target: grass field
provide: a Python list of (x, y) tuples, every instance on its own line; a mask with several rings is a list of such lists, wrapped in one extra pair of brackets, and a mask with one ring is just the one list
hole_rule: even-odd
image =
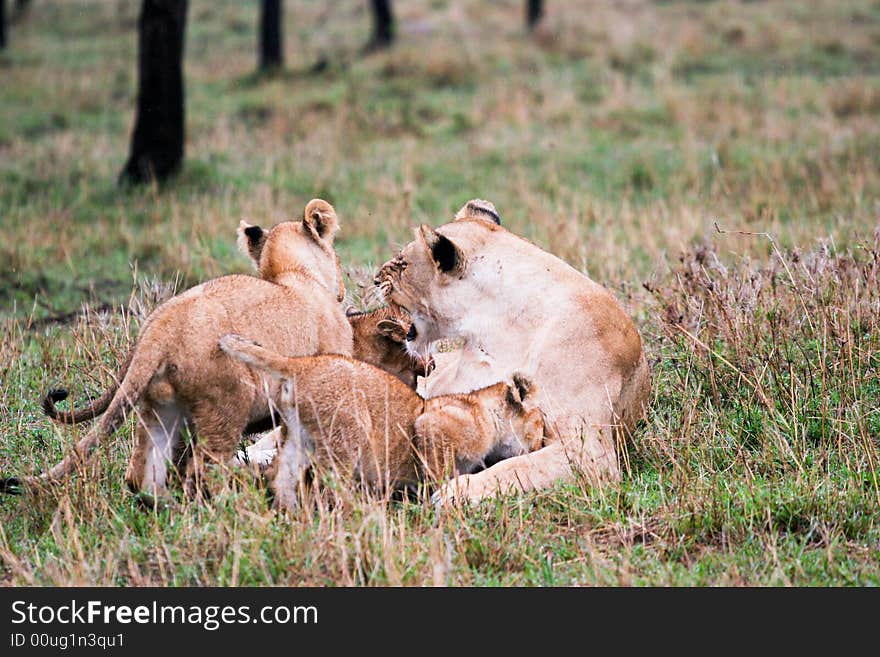
[[(367, 305), (371, 272), (410, 238), (412, 226), (442, 224), (472, 196), (493, 200), (507, 225), (614, 290), (636, 320), (652, 364), (654, 393), (648, 417), (622, 455), (623, 485), (598, 490), (580, 482), (437, 514), (428, 503), (391, 502), (331, 487), (322, 501), (291, 518), (268, 511), (262, 487), (234, 476), (211, 502), (155, 512), (141, 511), (121, 485), (132, 430), (120, 430), (92, 478), (77, 478), (55, 496), (0, 499), (0, 582), (15, 585), (618, 585), (878, 585), (880, 577), (880, 1), (787, 2), (548, 0), (546, 20), (534, 36), (524, 33), (522, 0), (410, 0), (398, 3), (400, 41), (392, 51), (361, 58), (370, 20), (361, 0), (286, 2), (286, 70), (274, 78), (255, 77), (256, 2), (191, 0), (186, 46), (187, 154), (181, 176), (161, 188), (119, 189), (114, 182), (126, 158), (136, 90), (136, 2), (34, 0), (28, 18), (12, 27), (0, 69), (0, 474), (36, 471), (56, 461), (77, 433), (51, 426), (38, 407), (44, 390), (62, 384), (79, 401), (107, 387), (148, 309), (170, 293), (215, 276), (249, 269), (234, 243), (240, 217), (265, 225), (300, 214), (307, 199), (320, 195), (335, 204), (343, 224), (338, 243), (353, 305)], [(329, 63), (318, 75), (309, 71), (320, 58)]]

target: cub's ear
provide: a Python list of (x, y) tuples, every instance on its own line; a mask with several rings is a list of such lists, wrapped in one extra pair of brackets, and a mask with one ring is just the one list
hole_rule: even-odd
[(501, 219), (493, 203), (480, 199), (472, 199), (465, 204), (456, 214), (454, 220), (471, 219), (478, 219), (488, 221), (497, 225), (501, 225)]
[(426, 225), (421, 225), (419, 233), (420, 237), (430, 253), (433, 260), (440, 271), (449, 274), (458, 272), (464, 269), (465, 262), (464, 257), (459, 248), (450, 240)]
[(259, 269), (259, 262), (261, 253), (268, 233), (258, 226), (250, 224), (246, 220), (242, 219), (237, 231), (238, 238), (237, 242), (240, 251), (250, 257), (256, 268)]
[(304, 213), (303, 224), (306, 229), (316, 241), (332, 244), (335, 235), (340, 227), (337, 215), (332, 205), (323, 199), (313, 199), (306, 205)]
[(534, 390), (534, 386), (533, 382), (521, 373), (514, 373), (512, 377), (512, 384), (508, 385), (507, 398), (508, 402), (514, 406), (521, 407), (528, 397), (532, 396)]
[(399, 343), (404, 343), (407, 335), (407, 329), (400, 321), (392, 319), (384, 319), (377, 323), (377, 333)]

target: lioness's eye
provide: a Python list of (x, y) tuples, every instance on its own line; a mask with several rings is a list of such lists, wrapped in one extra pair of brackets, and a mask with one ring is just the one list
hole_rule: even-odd
[(417, 332), (414, 322), (410, 327), (408, 332), (406, 336), (406, 341), (414, 341), (417, 336)]

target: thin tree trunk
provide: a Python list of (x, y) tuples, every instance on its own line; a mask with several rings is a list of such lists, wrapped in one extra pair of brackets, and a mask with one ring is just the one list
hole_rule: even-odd
[(261, 71), (268, 71), (283, 67), (283, 5), (282, 0), (262, 0), (261, 4), (260, 27), (260, 48), (259, 67)]
[(6, 0), (0, 0), (0, 50), (5, 49), (7, 41), (7, 27), (6, 4)]
[(29, 8), (30, 4), (30, 0), (16, 0), (14, 5), (14, 9), (12, 13), (12, 18), (11, 22), (15, 22), (21, 19), (26, 13)]
[(388, 48), (392, 43), (394, 39), (394, 18), (391, 0), (371, 0), (371, 6), (373, 22), (373, 32), (371, 37), (364, 50), (368, 52)]
[(531, 31), (541, 19), (543, 15), (543, 0), (526, 0), (526, 18), (527, 28)]
[(131, 144), (130, 156), (120, 175), (120, 182), (141, 183), (154, 179), (162, 181), (179, 169), (184, 153), (184, 110), (183, 61), (187, 0), (143, 0), (139, 22), (138, 85), (137, 112)]

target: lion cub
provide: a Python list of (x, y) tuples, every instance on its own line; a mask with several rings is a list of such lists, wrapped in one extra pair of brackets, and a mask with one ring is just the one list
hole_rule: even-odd
[[(181, 430), (186, 424), (196, 441), (187, 466), (188, 488), (198, 484), (205, 463), (230, 463), (245, 426), (269, 414), (267, 396), (276, 392), (256, 373), (239, 360), (230, 358), (218, 348), (219, 337), (229, 332), (246, 331), (271, 348), (285, 354), (352, 353), (352, 330), (341, 306), (345, 292), (340, 265), (332, 244), (339, 225), (334, 208), (324, 200), (314, 199), (306, 205), (303, 220), (282, 222), (268, 231), (242, 221), (239, 230), (239, 245), (255, 263), (260, 276), (233, 275), (220, 277), (197, 286), (159, 305), (145, 321), (117, 390), (100, 420), (62, 461), (42, 475), (24, 480), (26, 487), (59, 480), (119, 428), (129, 410), (137, 404), (138, 421), (136, 439), (126, 474), (129, 489), (158, 497), (167, 496), (167, 465), (181, 450)], [(0, 480), (0, 490), (17, 489), (18, 480)]]
[[(353, 358), (373, 365), (396, 377), (410, 388), (416, 389), (418, 378), (428, 376), (434, 367), (433, 357), (425, 358), (410, 351), (407, 344), (415, 337), (414, 327), (407, 312), (392, 305), (388, 305), (369, 311), (348, 311), (346, 315), (351, 325), (353, 334)], [(256, 425), (249, 425), (245, 430), (246, 434), (263, 433), (254, 443), (237, 452), (234, 461), (234, 465), (249, 465), (261, 472), (270, 465), (275, 456), (281, 435), (280, 427), (275, 427), (275, 417), (269, 417), (267, 422)]]
[[(403, 310), (392, 305), (388, 305), (368, 311), (347, 311), (346, 316), (351, 326), (353, 337), (353, 358), (375, 365), (394, 376), (415, 390), (419, 377), (426, 377), (434, 369), (433, 357), (425, 358), (410, 352), (406, 344), (415, 337), (410, 316)], [(242, 432), (248, 436), (260, 434), (259, 438), (245, 448), (237, 451), (233, 460), (233, 465), (251, 465), (259, 472), (270, 465), (275, 455), (280, 434), (275, 418), (269, 416), (248, 424)], [(54, 404), (69, 397), (66, 389), (53, 389), (44, 397), (42, 404), (45, 414), (53, 420), (61, 424), (74, 425), (92, 420), (106, 411), (119, 387), (118, 382), (110, 387), (97, 399), (87, 407), (68, 411), (60, 410)], [(124, 378), (131, 360), (131, 353), (118, 371), (117, 379)]]
[(407, 346), (415, 337), (415, 328), (407, 311), (393, 305), (387, 305), (376, 309), (364, 312), (350, 311), (346, 313), (353, 331), (353, 358), (372, 364), (395, 376), (412, 389), (416, 389), (418, 377), (427, 377), (434, 368), (433, 358), (420, 356)]
[[(377, 366), (398, 378), (410, 387), (416, 389), (418, 377), (427, 377), (434, 368), (434, 358), (423, 357), (410, 351), (406, 344), (415, 337), (411, 319), (405, 310), (388, 305), (368, 311), (347, 311), (346, 316), (351, 326), (353, 337), (353, 357)], [(42, 407), (46, 416), (59, 424), (74, 425), (92, 421), (107, 410), (119, 387), (118, 380), (125, 376), (131, 361), (132, 351), (120, 367), (115, 382), (88, 406), (67, 411), (56, 408), (56, 403), (66, 400), (70, 393), (64, 388), (55, 388), (49, 391), (42, 400)], [(244, 434), (255, 434), (271, 428), (271, 417), (259, 422), (247, 425)]]
[(298, 483), (307, 468), (316, 464), (380, 489), (396, 489), (425, 480), (438, 480), (446, 474), (471, 472), (499, 460), (540, 448), (543, 443), (543, 417), (538, 410), (525, 405), (532, 388), (530, 382), (515, 374), (512, 384), (501, 382), (467, 394), (448, 395), (425, 401), (409, 387), (375, 366), (340, 355), (322, 355), (294, 358), (286, 358), (239, 335), (224, 335), (219, 344), (226, 353), (282, 381), (277, 403), (284, 420), (283, 435), (274, 466), (273, 490), (278, 507), (290, 509), (296, 507)]

